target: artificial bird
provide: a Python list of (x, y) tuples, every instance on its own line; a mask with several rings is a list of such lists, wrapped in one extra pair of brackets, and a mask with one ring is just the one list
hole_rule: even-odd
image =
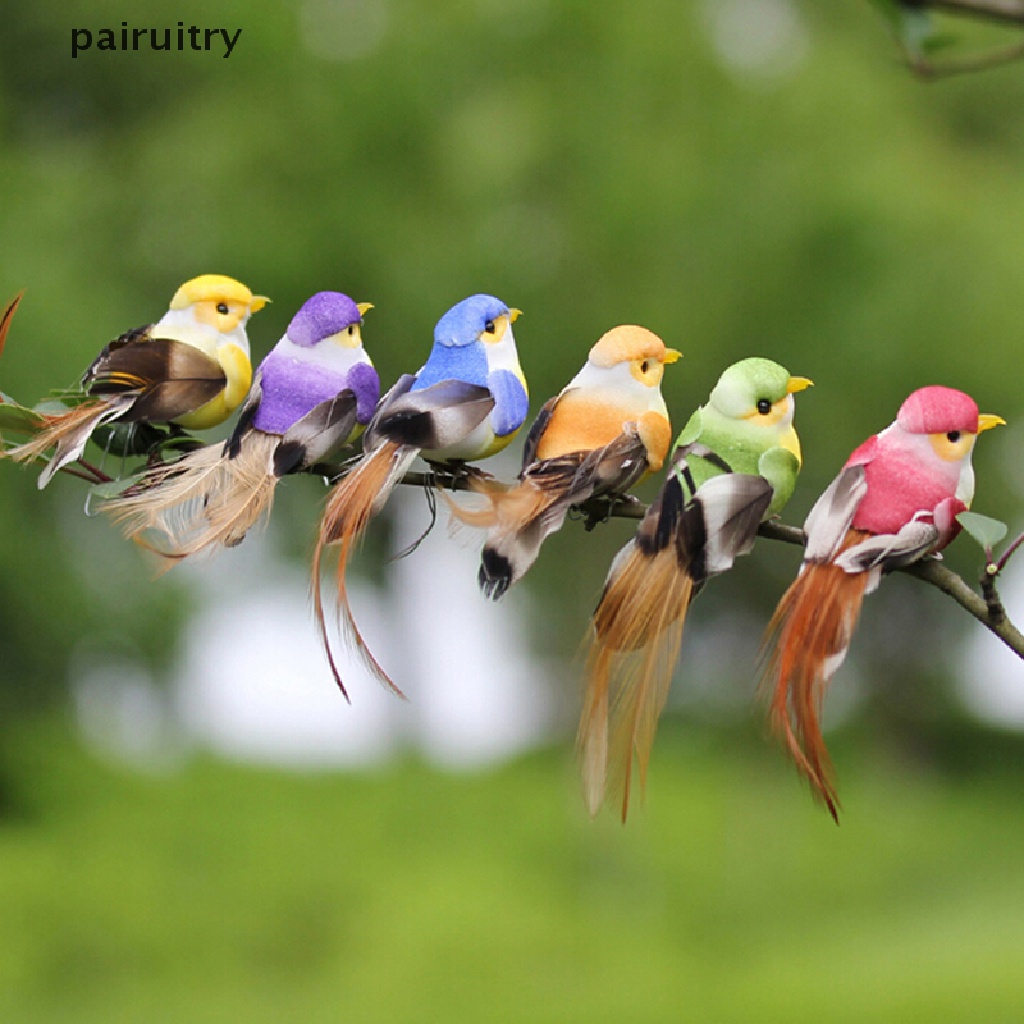
[(979, 413), (975, 401), (963, 392), (943, 386), (930, 386), (914, 391), (900, 407), (895, 422), (860, 445), (810, 511), (804, 523), (806, 546), (800, 573), (781, 598), (765, 635), (765, 684), (770, 693), (770, 719), (800, 771), (838, 823), (838, 799), (819, 719), (827, 684), (844, 661), (865, 595), (876, 589), (882, 575), (942, 550), (961, 530), (956, 516), (970, 506), (975, 488), (971, 456), (978, 434), (1005, 422), (998, 416)]
[(585, 667), (584, 700), (577, 740), (586, 804), (595, 815), (605, 799), (610, 764), (621, 788), (621, 816), (627, 818), (634, 756), (643, 790), (658, 718), (666, 702), (689, 605), (708, 579), (729, 569), (737, 557), (751, 551), (761, 519), (776, 514), (791, 497), (802, 461), (800, 444), (793, 425), (794, 395), (812, 384), (807, 378), (795, 377), (775, 361), (752, 356), (724, 370), (705, 404), (696, 410), (677, 438), (664, 484), (632, 538), (614, 558), (592, 621)]
[(346, 571), (351, 554), (371, 519), (381, 511), (395, 486), (418, 455), (431, 464), (465, 469), (465, 464), (497, 453), (509, 443), (523, 424), (528, 410), (528, 395), (511, 327), (520, 312), (489, 294), (475, 294), (454, 305), (437, 322), (431, 354), (417, 373), (403, 375), (381, 401), (363, 437), (364, 455), (333, 488), (325, 505), (314, 550), (312, 572), (315, 613), (329, 663), (338, 685), (344, 690), (328, 638), (321, 593), (320, 568), (324, 552), (330, 545), (338, 546), (337, 579), (338, 604), (346, 634), (374, 675), (395, 692), (401, 693), (371, 653), (357, 627), (347, 598)]
[(622, 325), (607, 331), (590, 350), (586, 363), (565, 388), (542, 407), (527, 436), (518, 483), (509, 490), (482, 478), (471, 485), (488, 499), (485, 509), (469, 510), (450, 502), (453, 516), (462, 523), (487, 528), (478, 579), (485, 594), (497, 600), (532, 566), (546, 537), (560, 529), (570, 508), (599, 495), (622, 495), (648, 474), (661, 469), (671, 441), (671, 425), (660, 387), (665, 366), (681, 357), (652, 332), (637, 325)]
[(52, 458), (40, 473), (38, 484), (42, 489), (57, 471), (80, 457), (93, 431), (109, 422), (172, 424), (187, 429), (208, 429), (224, 421), (242, 402), (250, 388), (252, 374), (246, 324), (251, 314), (261, 309), (269, 301), (228, 276), (206, 274), (185, 282), (173, 296), (168, 310), (158, 322), (132, 330), (106, 345), (84, 374), (80, 384), (87, 398), (64, 414), (43, 416), (46, 424), (32, 439), (4, 453), (17, 461), (28, 461), (55, 447)]
[[(294, 315), (283, 336), (257, 368), (253, 385), (231, 437), (222, 445), (202, 446), (174, 462), (150, 465), (137, 482), (102, 507), (125, 525), (126, 535), (169, 559), (179, 559), (219, 547), (236, 545), (262, 516), (270, 512), (278, 480), (285, 475), (306, 470), (357, 438), (371, 418), (380, 396), (379, 378), (361, 341), (362, 316), (372, 305), (357, 303), (341, 292), (325, 291), (311, 296)], [(156, 534), (160, 541), (154, 544), (144, 538)]]

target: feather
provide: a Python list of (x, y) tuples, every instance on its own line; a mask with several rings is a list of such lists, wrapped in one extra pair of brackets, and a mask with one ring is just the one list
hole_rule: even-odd
[(688, 503), (680, 478), (673, 471), (638, 528), (637, 536), (616, 555), (593, 619), (593, 636), (587, 659), (584, 707), (578, 740), (588, 806), (595, 814), (607, 784), (599, 750), (607, 747), (621, 798), (622, 820), (627, 817), (634, 757), (638, 766), (641, 794), (645, 787), (649, 758), (660, 714), (665, 706), (681, 644), (688, 606), (710, 576), (726, 571), (739, 556), (751, 550), (761, 518), (772, 498), (772, 487), (761, 477), (744, 474), (724, 474), (707, 480)]
[(523, 473), (535, 461), (538, 447), (551, 421), (555, 409), (565, 392), (553, 397), (543, 404), (527, 433), (524, 443), (521, 469)]
[(449, 499), (448, 504), (453, 517), (466, 525), (489, 528), (489, 534), (482, 551), (479, 582), (484, 593), (495, 600), (500, 599), (512, 584), (519, 580), (536, 560), (543, 541), (562, 526), (570, 509), (598, 495), (625, 493), (648, 469), (645, 446), (631, 422), (612, 442), (592, 451), (577, 451), (528, 464), (516, 486), (508, 489), (484, 479), (474, 483), (473, 489), (487, 498), (488, 506), (482, 509), (465, 509)]
[(355, 622), (347, 596), (346, 573), (349, 560), (371, 520), (380, 510), (417, 453), (417, 449), (386, 441), (364, 456), (351, 471), (336, 484), (329, 495), (321, 520), (312, 562), (312, 587), (315, 617), (331, 670), (340, 689), (347, 696), (329, 641), (321, 590), (320, 567), (326, 547), (334, 546), (338, 548), (336, 578), (339, 615), (348, 640), (354, 644), (371, 673), (397, 695), (404, 696), (377, 661), (365, 642)]
[(680, 570), (674, 548), (667, 548), (654, 555), (644, 555), (632, 540), (615, 559), (595, 616), (592, 643), (586, 662), (584, 708), (577, 743), (581, 758), (585, 792), (591, 815), (596, 813), (604, 797), (608, 760), (620, 795), (622, 820), (627, 817), (634, 755), (638, 764), (641, 792), (645, 789), (649, 758), (659, 716), (664, 707), (681, 642), (686, 614), (695, 588), (690, 574)]
[(380, 437), (390, 442), (429, 451), (442, 450), (458, 444), (483, 422), (494, 407), (494, 398), (486, 387), (470, 384), (460, 380), (445, 380), (421, 390), (397, 393), (397, 384), (382, 403), (368, 429), (368, 444)]
[(220, 364), (196, 346), (167, 338), (154, 338), (147, 336), (108, 345), (87, 372), (83, 382), (91, 395), (103, 396), (130, 393), (136, 398), (124, 415), (125, 420), (156, 422), (170, 422), (194, 411), (218, 395), (228, 382)]
[(316, 405), (312, 409), (290, 426), (280, 439), (273, 455), (273, 473), (279, 477), (307, 468), (325, 459), (349, 439), (357, 423), (357, 396), (351, 389), (344, 389), (332, 398)]
[[(127, 537), (166, 559), (175, 561), (220, 547), (236, 547), (256, 523), (271, 512), (278, 477), (273, 473), (272, 462), (280, 437), (252, 430), (237, 450), (236, 458), (225, 458), (220, 445), (208, 446), (195, 450), (176, 462), (152, 468), (145, 473), (141, 484), (104, 503), (103, 507), (124, 529)], [(159, 542), (145, 539), (151, 532), (160, 535)]]
[(22, 290), (10, 301), (0, 316), (0, 356), (3, 353), (12, 319), (24, 295)]
[[(806, 563), (800, 575), (784, 594), (768, 626), (765, 642), (774, 646), (766, 661), (762, 685), (770, 690), (770, 719), (773, 728), (783, 739), (798, 768), (838, 824), (838, 802), (830, 761), (820, 727), (821, 708), (829, 681), (844, 659), (859, 615), (865, 593), (876, 584), (880, 570), (850, 573), (831, 562)], [(867, 536), (863, 531), (849, 530), (843, 549), (852, 549)]]
[(38, 479), (38, 486), (41, 490), (59, 470), (80, 457), (91, 435), (99, 426), (121, 415), (134, 399), (131, 394), (107, 399), (88, 400), (59, 415), (45, 417), (46, 426), (25, 443), (8, 449), (4, 454), (18, 462), (28, 461), (42, 456), (49, 448), (54, 447), (55, 451), (49, 462), (42, 470)]
[(816, 501), (805, 519), (804, 528), (807, 539), (804, 560), (818, 562), (834, 559), (847, 542), (848, 533), (859, 506), (867, 493), (868, 487), (863, 464), (847, 464)]

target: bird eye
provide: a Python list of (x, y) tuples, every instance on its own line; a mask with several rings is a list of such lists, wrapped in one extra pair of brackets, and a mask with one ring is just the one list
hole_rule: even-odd
[(227, 304), (223, 302), (217, 304), (216, 309), (219, 314), (223, 315), (227, 315), (229, 312), (229, 308)]
[(758, 412), (762, 415), (766, 415), (771, 411), (772, 405), (769, 399), (763, 398), (758, 400), (756, 406)]
[(353, 336), (354, 334), (354, 325), (349, 325), (348, 329), (347, 327), (347, 332), (349, 336)]
[(650, 360), (645, 360), (641, 362), (640, 367), (641, 373), (646, 375), (650, 368)]
[(496, 330), (495, 324), (493, 320), (489, 320), (485, 323), (484, 330), (485, 333), (494, 334)]
[(950, 443), (955, 444), (959, 442), (961, 438), (961, 431), (951, 431), (946, 434), (947, 439)]

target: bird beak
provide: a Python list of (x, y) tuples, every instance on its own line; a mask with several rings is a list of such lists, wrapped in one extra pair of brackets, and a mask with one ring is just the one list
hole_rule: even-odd
[(509, 317), (510, 323), (514, 323), (519, 316), (522, 315), (522, 311), (517, 308), (512, 307), (509, 311)]
[(997, 426), (1001, 425), (1005, 425), (1005, 421), (1001, 416), (990, 414), (979, 414), (978, 421), (978, 433), (980, 433)]
[(357, 308), (359, 311), (361, 316), (366, 314), (366, 312), (374, 307), (372, 303), (366, 302), (356, 303)]
[(254, 296), (250, 304), (250, 312), (255, 313), (261, 310), (265, 305), (271, 301), (269, 298), (262, 296)]
[(805, 377), (791, 376), (788, 381), (786, 390), (788, 394), (793, 394), (804, 390), (809, 387), (813, 386), (813, 381)]
[(682, 353), (679, 351), (674, 349), (666, 348), (661, 361), (665, 365), (669, 365), (675, 362), (682, 357)]

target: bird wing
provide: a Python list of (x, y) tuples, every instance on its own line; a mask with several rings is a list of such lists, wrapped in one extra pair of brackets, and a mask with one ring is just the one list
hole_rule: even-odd
[[(575, 451), (531, 463), (522, 473), (520, 483), (508, 490), (497, 490), (488, 484), (481, 484), (490, 498), (490, 508), (485, 514), (490, 531), (482, 552), (478, 579), (485, 594), (497, 600), (527, 571), (536, 559), (543, 541), (561, 527), (570, 508), (603, 493), (623, 494), (643, 475), (648, 466), (646, 448), (634, 424), (630, 423), (618, 437), (608, 444), (590, 451)], [(481, 522), (479, 513), (465, 513), (453, 508), (453, 514), (464, 522)]]
[(915, 517), (895, 534), (877, 534), (849, 547), (835, 558), (835, 564), (848, 573), (861, 573), (880, 567), (883, 572), (889, 572), (917, 561), (934, 548), (940, 537), (940, 532), (934, 523), (929, 520)]
[(568, 505), (577, 504), (602, 493), (623, 493), (639, 480), (647, 468), (647, 450), (634, 423), (627, 423), (622, 433), (608, 444), (594, 450), (572, 452), (552, 458), (535, 462), (524, 469), (521, 479), (532, 481), (542, 490), (557, 494)]
[(358, 398), (353, 390), (344, 389), (330, 399), (319, 403), (287, 429), (275, 451), (273, 462), (275, 476), (280, 477), (310, 466), (324, 459), (347, 441), (356, 425)]
[(417, 449), (437, 450), (455, 446), (483, 422), (494, 406), (494, 399), (488, 388), (458, 380), (446, 380), (417, 391), (408, 390), (393, 397), (389, 394), (371, 424), (374, 437)]
[(842, 549), (858, 507), (868, 491), (864, 463), (846, 465), (817, 500), (805, 519), (804, 528), (807, 539), (804, 560), (810, 562), (824, 562), (833, 560)]
[(218, 395), (228, 382), (220, 364), (196, 347), (177, 340), (151, 337), (150, 328), (140, 328), (107, 345), (88, 370), (83, 381), (91, 395), (103, 397), (136, 393), (137, 398), (121, 418), (135, 421), (168, 422), (195, 410)]

